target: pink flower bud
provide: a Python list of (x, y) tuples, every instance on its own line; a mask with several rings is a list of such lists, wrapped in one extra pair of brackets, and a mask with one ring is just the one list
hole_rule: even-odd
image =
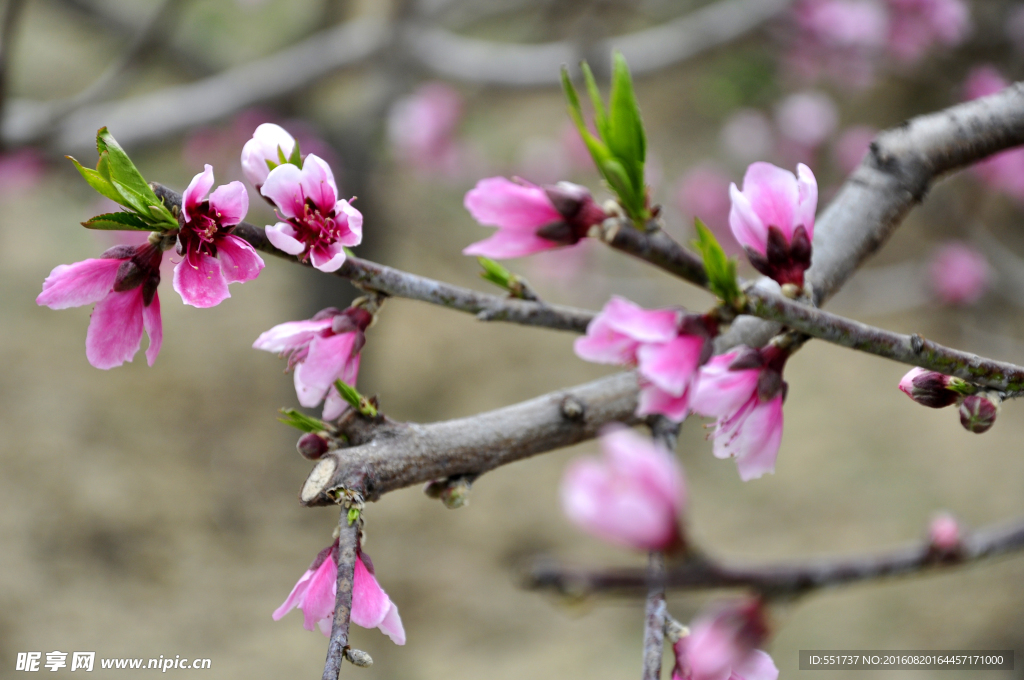
[(606, 215), (585, 187), (566, 182), (544, 187), (540, 187), (521, 180), (514, 182), (502, 177), (481, 179), (466, 195), (463, 203), (474, 219), (484, 225), (497, 227), (499, 231), (487, 239), (473, 244), (463, 250), (463, 254), (484, 256), (497, 259), (513, 258), (576, 243), (586, 235), (590, 227), (603, 221)]
[(286, 159), (290, 158), (294, 150), (295, 144), (295, 138), (281, 127), (271, 123), (263, 123), (257, 127), (251, 139), (244, 145), (241, 158), (242, 169), (247, 180), (259, 191), (266, 180), (271, 168), (267, 161), (276, 166), (281, 163), (281, 154)]
[(899, 384), (899, 389), (917, 403), (932, 408), (940, 408), (948, 406), (956, 402), (958, 398), (958, 393), (948, 388), (954, 378), (918, 367), (911, 370), (902, 378)]
[(964, 428), (973, 433), (983, 433), (989, 430), (994, 423), (999, 412), (1001, 400), (999, 396), (993, 393), (983, 393), (968, 396), (962, 401), (959, 410), (961, 424)]
[(945, 553), (953, 552), (960, 547), (961, 537), (961, 531), (958, 522), (951, 514), (943, 512), (935, 515), (929, 525), (929, 540), (932, 547), (936, 550)]
[(729, 218), (731, 228), (736, 239), (746, 250), (751, 263), (757, 270), (783, 284), (790, 282), (802, 288), (804, 271), (811, 264), (811, 249), (818, 189), (814, 175), (806, 165), (798, 164), (797, 175), (769, 163), (757, 162), (750, 165), (744, 177), (742, 192), (733, 183), (730, 188), (732, 206)]
[(963, 242), (951, 241), (942, 246), (934, 255), (929, 266), (929, 279), (932, 287), (941, 302), (948, 305), (968, 305), (978, 301), (988, 287), (990, 276), (989, 265), (984, 255)]
[(666, 550), (681, 542), (679, 516), (685, 505), (686, 490), (681, 467), (671, 453), (650, 440), (622, 426), (606, 428), (600, 439), (604, 459), (581, 458), (571, 463), (562, 481), (561, 494), (563, 508), (568, 518), (586, 531), (609, 542), (641, 550)]

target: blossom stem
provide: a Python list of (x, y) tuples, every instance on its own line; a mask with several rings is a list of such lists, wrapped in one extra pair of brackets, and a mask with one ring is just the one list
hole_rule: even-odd
[[(962, 539), (962, 549), (953, 554), (938, 554), (928, 540), (883, 553), (799, 562), (771, 563), (740, 566), (704, 558), (684, 563), (666, 572), (664, 584), (668, 589), (690, 591), (747, 587), (769, 597), (802, 595), (817, 589), (853, 583), (914, 574), (968, 564), (1024, 550), (1024, 517), (1008, 524), (993, 525), (977, 530)], [(649, 587), (650, 578), (646, 570), (628, 569), (588, 570), (555, 566), (548, 561), (537, 564), (527, 579), (529, 587), (573, 593), (622, 592), (640, 592)]]
[(653, 550), (649, 555), (649, 561), (647, 573), (649, 585), (645, 608), (645, 625), (643, 649), (643, 680), (660, 680), (663, 654), (666, 611), (664, 580), (666, 572), (664, 554)]
[(334, 615), (323, 676), (323, 680), (338, 680), (341, 664), (348, 648), (348, 639), (352, 606), (355, 562), (357, 558), (359, 534), (361, 523), (361, 518), (351, 523), (348, 518), (348, 509), (342, 506), (339, 522), (339, 538), (337, 558), (337, 589)]

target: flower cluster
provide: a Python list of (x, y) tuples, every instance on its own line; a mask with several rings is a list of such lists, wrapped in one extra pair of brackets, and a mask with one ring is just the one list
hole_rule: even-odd
[[(338, 552), (338, 540), (320, 552), (307, 570), (300, 578), (280, 607), (273, 612), (273, 620), (279, 620), (296, 607), (303, 612), (305, 629), (312, 631), (317, 626), (324, 635), (330, 636), (337, 592)], [(397, 608), (377, 582), (370, 558), (360, 550), (354, 566), (351, 618), (352, 622), (365, 628), (378, 628), (396, 644), (404, 646), (406, 639), (404, 628)]]
[(325, 272), (336, 272), (346, 260), (345, 247), (358, 245), (362, 239), (362, 214), (345, 199), (340, 199), (333, 172), (325, 161), (312, 153), (301, 159), (295, 139), (276, 124), (263, 124), (258, 127), (253, 137), (243, 148), (242, 164), (247, 178), (276, 208), (280, 222), (266, 227), (266, 236), (275, 247)]

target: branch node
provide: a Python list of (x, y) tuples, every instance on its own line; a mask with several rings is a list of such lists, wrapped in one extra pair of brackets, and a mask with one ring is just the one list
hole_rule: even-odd
[(358, 667), (364, 668), (372, 666), (373, 662), (372, 658), (367, 652), (347, 646), (343, 649), (344, 658), (354, 665)]
[(585, 417), (586, 413), (586, 405), (574, 396), (570, 394), (565, 396), (560, 403), (560, 411), (562, 416), (567, 420), (574, 422), (582, 421)]
[(920, 334), (916, 333), (911, 335), (910, 339), (910, 343), (912, 351), (917, 354), (920, 354), (923, 350), (925, 346), (925, 339)]

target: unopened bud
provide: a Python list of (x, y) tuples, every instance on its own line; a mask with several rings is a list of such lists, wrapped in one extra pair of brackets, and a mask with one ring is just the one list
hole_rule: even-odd
[(447, 509), (457, 509), (467, 504), (469, 499), (469, 494), (471, 486), (469, 481), (464, 478), (450, 482), (440, 494), (440, 499)]
[(300, 437), (296, 445), (298, 452), (305, 458), (311, 460), (317, 460), (323, 456), (329, 449), (329, 443), (326, 437), (319, 433), (308, 433)]
[(1001, 399), (991, 392), (966, 396), (959, 407), (960, 420), (963, 427), (973, 433), (983, 433), (989, 430), (994, 423), (998, 414)]
[(919, 404), (932, 408), (942, 408), (955, 403), (958, 397), (958, 393), (950, 388), (957, 379), (933, 371), (929, 371), (921, 368), (914, 368), (903, 377), (898, 388)]
[(358, 667), (370, 667), (373, 663), (372, 657), (367, 652), (349, 647), (344, 650), (345, 658), (354, 665)]
[(956, 519), (948, 513), (939, 513), (932, 520), (929, 526), (929, 540), (932, 547), (936, 550), (945, 553), (953, 552), (959, 548), (961, 540), (961, 534), (959, 525)]

